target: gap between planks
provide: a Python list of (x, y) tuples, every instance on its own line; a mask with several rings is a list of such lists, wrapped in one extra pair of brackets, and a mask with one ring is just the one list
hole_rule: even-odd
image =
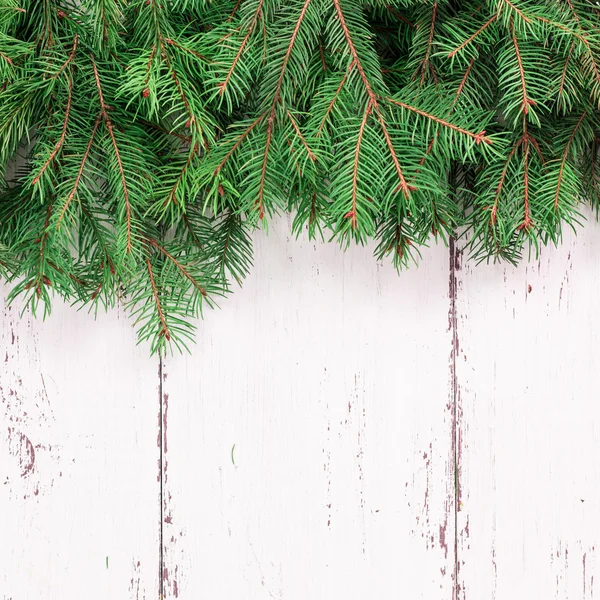
[(457, 327), (457, 302), (458, 288), (457, 273), (461, 267), (460, 263), (462, 251), (457, 248), (455, 237), (451, 236), (449, 240), (449, 326), (451, 334), (450, 381), (450, 395), (452, 420), (451, 446), (453, 471), (452, 475), (454, 480), (452, 488), (454, 493), (453, 503), (454, 509), (454, 568), (452, 594), (452, 600), (458, 600), (461, 589), (459, 578), (459, 563), (458, 550), (459, 546), (458, 521), (458, 513), (460, 509), (460, 446), (459, 392), (456, 369), (457, 357), (459, 346)]
[(164, 417), (163, 398), (163, 357), (161, 353), (159, 357), (158, 373), (159, 381), (158, 388), (159, 410), (159, 439), (160, 443), (159, 458), (159, 503), (160, 507), (159, 512), (160, 523), (159, 532), (159, 575), (158, 580), (159, 584), (159, 600), (163, 600), (164, 596), (164, 582), (163, 577), (165, 565), (164, 562), (164, 520), (165, 516), (164, 499), (164, 437), (163, 421)]

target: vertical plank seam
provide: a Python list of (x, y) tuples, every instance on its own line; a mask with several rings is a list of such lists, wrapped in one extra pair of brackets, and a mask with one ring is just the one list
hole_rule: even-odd
[(161, 353), (159, 357), (159, 384), (158, 388), (159, 394), (159, 437), (160, 441), (159, 448), (159, 502), (160, 506), (159, 513), (160, 522), (159, 529), (159, 567), (158, 580), (159, 584), (158, 588), (159, 596), (159, 600), (163, 600), (164, 596), (164, 583), (163, 579), (164, 567), (164, 546), (163, 542), (164, 516), (164, 467), (163, 418), (163, 357)]
[(460, 457), (459, 453), (458, 416), (458, 386), (456, 370), (458, 343), (456, 303), (457, 297), (457, 263), (459, 256), (457, 251), (455, 238), (451, 236), (449, 240), (449, 295), (450, 305), (449, 310), (451, 334), (451, 355), (450, 368), (451, 372), (450, 389), (452, 408), (452, 434), (451, 439), (452, 451), (454, 506), (454, 570), (452, 599), (458, 600), (460, 589), (458, 578), (459, 574), (459, 563), (458, 550), (459, 546), (458, 523), (458, 516), (460, 499), (459, 466)]

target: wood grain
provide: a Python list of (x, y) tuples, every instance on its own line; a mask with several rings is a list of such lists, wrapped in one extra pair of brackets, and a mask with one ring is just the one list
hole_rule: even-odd
[(449, 393), (452, 334), (449, 328), (448, 250), (440, 245), (427, 252), (419, 268), (397, 275), (390, 266), (376, 265), (371, 249), (353, 248), (344, 255), (336, 246), (290, 239), (290, 224), (284, 219), (272, 226), (268, 239), (258, 235), (254, 269), (246, 284), (200, 325), (198, 343), (191, 356), (168, 357), (163, 364), (164, 554), (163, 591), (166, 598), (278, 598), (305, 600), (309, 598), (451, 598), (453, 585), (454, 535), (453, 413)]
[(460, 348), (455, 367), (458, 380), (458, 458), (460, 489), (458, 520), (458, 599), (589, 599), (598, 596), (600, 537), (600, 413), (599, 372), (600, 328), (597, 317), (600, 282), (600, 256), (598, 252), (598, 225), (592, 222), (576, 236), (568, 234), (559, 249), (544, 249), (540, 258), (513, 268), (464, 262), (458, 274), (457, 332)]
[(3, 316), (0, 332), (0, 400), (0, 524), (1, 540), (0, 597), (4, 600), (56, 600), (105, 599), (134, 600), (157, 598), (159, 573), (160, 487), (158, 432), (158, 360), (148, 358), (147, 348), (136, 348), (130, 324), (117, 311), (97, 318), (57, 303), (51, 317), (44, 322), (36, 321), (27, 313), (20, 319), (20, 305), (0, 306)]

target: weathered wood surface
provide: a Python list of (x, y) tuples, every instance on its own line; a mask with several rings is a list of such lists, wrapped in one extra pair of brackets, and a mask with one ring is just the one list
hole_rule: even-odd
[(432, 247), (418, 266), (398, 276), (389, 266), (376, 265), (369, 249), (353, 248), (344, 255), (335, 246), (291, 239), (287, 220), (281, 219), (266, 237), (257, 235), (255, 266), (246, 284), (203, 321), (192, 355), (150, 359), (145, 347), (136, 348), (130, 324), (117, 312), (97, 318), (60, 306), (46, 323), (18, 317), (18, 307), (3, 308), (1, 370), (0, 489), (0, 599), (5, 600), (155, 599), (160, 598), (326, 599), (592, 599), (597, 591), (600, 526), (600, 411), (597, 392), (600, 331), (595, 319), (600, 273), (595, 224), (519, 268), (467, 263), (456, 248)]
[(456, 311), (459, 352), (456, 359), (458, 428), (457, 447), (460, 485), (458, 507), (459, 598), (545, 600), (552, 598), (586, 600), (600, 596), (600, 323), (598, 319), (598, 299), (600, 291), (599, 225), (591, 221), (576, 237), (569, 231), (561, 247), (544, 249), (540, 258), (514, 268), (459, 262)]
[(377, 266), (369, 249), (354, 248), (344, 255), (335, 246), (295, 241), (288, 236), (289, 226), (284, 220), (257, 244), (254, 269), (247, 283), (222, 305), (222, 310), (206, 319), (194, 355), (166, 359), (163, 368), (164, 423), (165, 597), (198, 598), (290, 599), (451, 598), (454, 561), (454, 494), (451, 408), (448, 387), (452, 336), (448, 318), (448, 250), (440, 246), (428, 251), (420, 267), (398, 277), (393, 268)]
[(156, 361), (147, 361), (147, 351), (136, 348), (130, 325), (117, 313), (101, 316), (97, 321), (90, 315), (58, 305), (46, 322), (33, 321), (29, 315), (19, 318), (19, 306), (1, 307), (3, 316), (0, 331), (0, 391), (2, 404), (0, 414), (0, 597), (4, 600), (36, 600), (131, 599), (156, 598), (159, 578), (159, 531), (160, 449), (157, 445), (158, 375)]

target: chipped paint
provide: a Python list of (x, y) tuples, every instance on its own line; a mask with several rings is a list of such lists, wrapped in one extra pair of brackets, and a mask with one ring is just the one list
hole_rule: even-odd
[(8, 428), (9, 453), (16, 458), (21, 472), (20, 476), (24, 478), (31, 475), (35, 466), (35, 449), (30, 439), (23, 433), (12, 428)]
[(162, 359), (159, 371), (161, 376), (159, 392), (160, 404), (160, 417), (159, 438), (161, 442), (161, 519), (160, 592), (162, 598), (178, 598), (182, 587), (181, 548), (177, 548), (183, 536), (183, 530), (179, 530), (179, 536), (174, 535), (173, 499), (168, 478), (168, 434), (169, 394), (166, 390), (166, 383), (168, 376), (164, 358)]
[[(99, 314), (97, 324), (93, 315), (71, 310), (57, 299), (47, 321), (35, 320), (17, 299), (13, 308), (0, 308), (0, 347), (5, 349), (0, 365), (0, 530), (9, 542), (0, 553), (7, 567), (0, 577), (1, 598), (82, 598), (99, 596), (135, 600), (157, 598), (157, 525), (151, 525), (158, 511), (154, 465), (156, 425), (152, 408), (146, 411), (156, 380), (152, 378), (156, 365), (137, 349), (130, 323), (116, 324), (115, 318)], [(140, 563), (156, 565), (150, 570), (139, 570)], [(108, 334), (118, 338), (112, 346), (107, 343)]]
[(145, 600), (146, 596), (145, 594), (145, 590), (142, 583), (141, 567), (141, 563), (139, 560), (135, 561), (134, 559), (132, 569), (132, 575), (130, 579), (129, 588), (129, 598), (132, 600)]

